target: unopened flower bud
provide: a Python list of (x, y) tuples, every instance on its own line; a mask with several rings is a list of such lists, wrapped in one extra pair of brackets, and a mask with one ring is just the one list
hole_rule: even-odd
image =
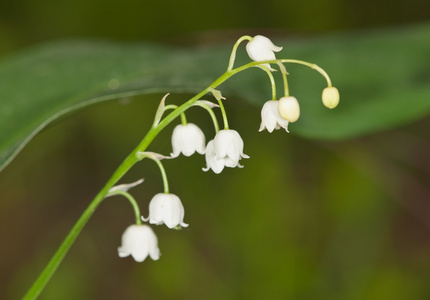
[(340, 96), (339, 95), (337, 88), (333, 87), (328, 87), (324, 89), (322, 95), (322, 101), (324, 105), (325, 106), (330, 109), (332, 109), (334, 108), (338, 105)]
[(297, 121), (300, 115), (300, 107), (298, 102), (296, 98), (294, 97), (282, 97), (278, 102), (278, 110), (281, 117), (286, 120), (292, 123), (293, 122)]

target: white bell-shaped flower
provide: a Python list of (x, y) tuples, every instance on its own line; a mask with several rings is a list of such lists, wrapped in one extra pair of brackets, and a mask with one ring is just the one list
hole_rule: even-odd
[[(250, 58), (255, 61), (275, 60), (276, 58), (274, 52), (278, 52), (282, 50), (282, 47), (279, 47), (273, 44), (271, 40), (265, 36), (257, 35), (251, 41), (246, 44), (246, 50)], [(273, 71), (269, 64), (263, 64), (270, 69), (269, 70)]]
[(130, 225), (125, 231), (122, 236), (122, 242), (120, 247), (118, 247), (118, 253), (119, 257), (126, 257), (130, 255), (138, 262), (143, 262), (148, 255), (154, 260), (158, 260), (160, 256), (160, 252), (158, 246), (158, 240), (154, 232), (149, 226), (145, 225)]
[(249, 156), (243, 153), (244, 143), (238, 132), (234, 130), (220, 130), (216, 135), (214, 139), (214, 147), (217, 159), (224, 159), (226, 167), (235, 167), (239, 164), (239, 160), (243, 158), (249, 158)]
[(143, 221), (149, 221), (150, 224), (160, 225), (164, 223), (167, 227), (171, 229), (177, 227), (178, 225), (182, 227), (188, 227), (189, 225), (183, 222), (184, 216), (184, 208), (178, 196), (171, 194), (163, 193), (159, 193), (152, 198), (149, 205), (149, 215), (147, 219), (142, 217)]
[(279, 113), (278, 106), (278, 101), (274, 100), (270, 100), (265, 103), (261, 111), (261, 117), (262, 121), (259, 130), (260, 132), (266, 129), (271, 133), (273, 130), (283, 128), (288, 132), (288, 126), (289, 122), (281, 117)]
[(249, 158), (249, 156), (243, 153), (244, 144), (238, 132), (234, 130), (220, 130), (217, 134), (213, 140), (208, 143), (206, 151), (206, 159), (207, 167), (202, 169), (205, 171), (212, 169), (217, 175), (222, 171), (224, 167), (243, 167), (239, 164), (239, 160), (243, 158)]
[(185, 156), (191, 156), (196, 151), (201, 154), (205, 154), (205, 138), (204, 134), (200, 128), (196, 124), (189, 123), (185, 125), (180, 124), (176, 126), (174, 130), (171, 138), (173, 151), (171, 154), (172, 157), (176, 157), (180, 155), (181, 151)]

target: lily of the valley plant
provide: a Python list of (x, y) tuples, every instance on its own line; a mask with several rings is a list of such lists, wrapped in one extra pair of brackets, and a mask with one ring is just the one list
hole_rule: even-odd
[[(258, 35), (254, 37), (243, 36), (234, 44), (226, 72), (199, 93), (181, 105), (165, 105), (168, 94), (163, 97), (155, 114), (154, 123), (138, 145), (116, 170), (104, 186), (92, 201), (74, 226), (40, 276), (23, 299), (33, 299), (37, 298), (59, 265), (74, 241), (99, 204), (108, 197), (121, 196), (129, 201), (134, 212), (134, 222), (124, 230), (121, 243), (117, 250), (119, 257), (131, 257), (138, 262), (143, 262), (148, 256), (155, 261), (161, 257), (157, 237), (151, 225), (165, 225), (171, 229), (180, 229), (189, 225), (184, 222), (185, 210), (183, 204), (178, 196), (170, 192), (166, 173), (161, 160), (177, 158), (181, 153), (187, 157), (197, 153), (205, 156), (206, 167), (202, 166), (204, 171), (211, 170), (218, 175), (226, 168), (242, 167), (240, 160), (250, 157), (244, 153), (244, 141), (236, 130), (230, 128), (224, 103), (225, 99), (217, 88), (234, 75), (253, 67), (259, 67), (268, 75), (271, 85), (271, 95), (262, 107), (259, 131), (267, 129), (268, 133), (283, 128), (287, 133), (289, 123), (295, 122), (300, 116), (300, 108), (299, 101), (289, 93), (286, 64), (299, 64), (315, 70), (325, 78), (327, 86), (322, 93), (322, 104), (331, 109), (339, 104), (339, 94), (325, 71), (315, 64), (295, 59), (277, 59), (274, 53), (283, 50), (266, 37)], [(145, 159), (150, 159), (158, 165), (165, 189), (154, 196), (149, 204), (149, 215), (145, 217), (141, 215), (138, 203), (129, 191), (133, 187), (142, 183), (143, 179), (127, 184), (117, 184), (132, 167)], [(146, 151), (159, 133), (179, 118), (180, 122), (174, 129), (171, 137), (172, 151), (169, 156)], [(201, 107), (207, 111), (212, 120), (215, 133), (208, 133), (209, 139), (195, 123), (188, 123), (185, 113), (192, 106)], [(241, 42), (247, 42), (246, 50), (252, 61), (239, 67), (233, 68), (237, 50)], [(283, 95), (278, 100), (274, 75), (281, 76), (283, 81)], [(214, 112), (217, 108), (222, 113), (222, 129)], [(208, 94), (212, 94), (216, 102), (201, 100)], [(279, 69), (279, 73), (273, 72)]]

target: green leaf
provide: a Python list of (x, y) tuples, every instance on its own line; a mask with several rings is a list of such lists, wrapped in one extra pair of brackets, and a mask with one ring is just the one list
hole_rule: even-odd
[[(37, 133), (57, 118), (85, 106), (103, 101), (141, 94), (166, 93), (197, 93), (223, 73), (227, 66), (232, 44), (206, 47), (182, 48), (144, 43), (134, 44), (123, 44), (101, 41), (64, 41), (42, 45), (0, 60), (0, 169), (4, 168), (31, 139)], [(318, 64), (328, 72), (334, 84), (340, 91), (341, 101), (337, 109), (330, 110), (321, 105), (321, 94), (325, 81), (318, 73), (303, 66), (288, 64), (290, 91), (301, 103), (301, 117), (297, 123), (291, 124), (290, 129), (291, 133), (311, 138), (328, 139), (344, 139), (379, 131), (408, 123), (424, 116), (430, 111), (430, 56), (430, 25), (425, 24), (408, 28), (352, 33), (344, 33), (298, 40), (273, 38), (275, 44), (284, 46), (284, 50), (277, 54), (277, 58), (295, 58)], [(237, 75), (219, 88), (230, 102), (238, 98), (260, 106), (271, 97), (270, 86), (266, 75), (260, 69), (255, 68)], [(241, 46), (235, 66), (250, 62)], [(277, 86), (281, 90), (281, 80)]]

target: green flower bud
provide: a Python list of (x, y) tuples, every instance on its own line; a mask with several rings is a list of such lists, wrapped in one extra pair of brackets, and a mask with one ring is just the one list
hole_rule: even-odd
[(334, 108), (338, 105), (340, 96), (339, 95), (337, 88), (333, 87), (328, 87), (324, 89), (322, 95), (322, 101), (324, 105), (325, 106), (330, 109), (332, 109)]

